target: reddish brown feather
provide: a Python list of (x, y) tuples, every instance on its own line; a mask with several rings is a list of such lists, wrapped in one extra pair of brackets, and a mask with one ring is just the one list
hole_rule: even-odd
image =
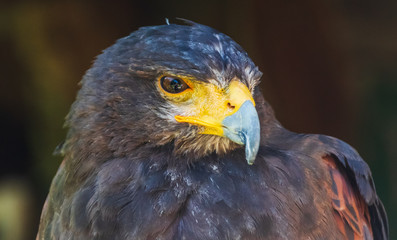
[(323, 158), (329, 170), (332, 185), (329, 189), (328, 193), (332, 200), (332, 204), (335, 211), (334, 214), (337, 225), (339, 229), (346, 239), (373, 239), (372, 229), (370, 222), (370, 217), (368, 207), (357, 188), (354, 188), (347, 175), (346, 171), (343, 166), (339, 166), (332, 156), (327, 155)]

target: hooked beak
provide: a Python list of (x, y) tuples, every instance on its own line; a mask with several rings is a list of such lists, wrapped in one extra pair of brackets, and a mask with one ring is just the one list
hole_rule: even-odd
[(237, 112), (225, 118), (222, 122), (224, 129), (224, 136), (228, 138), (234, 142), (241, 145), (245, 145), (245, 152), (247, 163), (251, 166), (254, 162), (259, 148), (260, 136), (260, 129), (259, 118), (256, 109), (251, 101), (247, 100), (241, 106)]
[(232, 81), (226, 91), (218, 88), (213, 85), (200, 86), (204, 89), (197, 89), (203, 92), (211, 94), (202, 94), (206, 97), (200, 97), (200, 101), (196, 102), (197, 108), (201, 110), (196, 114), (192, 116), (174, 116), (178, 122), (184, 122), (205, 127), (201, 134), (209, 134), (223, 136), (240, 145), (245, 145), (246, 160), (249, 165), (253, 164), (259, 149), (260, 135), (260, 127), (259, 118), (255, 107), (255, 103), (249, 89), (242, 83), (238, 81)]

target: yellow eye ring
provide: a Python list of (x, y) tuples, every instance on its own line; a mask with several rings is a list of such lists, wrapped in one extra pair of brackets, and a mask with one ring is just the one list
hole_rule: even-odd
[(175, 76), (169, 75), (163, 75), (158, 78), (157, 85), (159, 90), (163, 95), (165, 97), (173, 101), (180, 102), (187, 100), (192, 94), (193, 92), (193, 83), (191, 80), (184, 77)]
[(167, 92), (172, 94), (176, 94), (181, 93), (187, 89), (190, 88), (188, 84), (180, 78), (167, 76), (164, 76), (160, 78), (160, 85), (163, 90)]

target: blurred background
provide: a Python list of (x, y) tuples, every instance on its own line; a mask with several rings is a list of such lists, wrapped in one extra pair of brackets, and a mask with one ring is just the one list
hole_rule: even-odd
[(175, 17), (185, 18), (214, 27), (232, 37), (248, 52), (264, 74), (261, 85), (265, 97), (273, 106), (279, 119), (288, 129), (298, 132), (327, 134), (344, 140), (356, 148), (371, 167), (378, 193), (385, 205), (390, 220), (391, 240), (397, 237), (397, 105), (397, 1), (346, 0), (326, 1), (309, 0), (293, 1), (234, 0), (156, 1), (76, 1), (14, 0), (0, 3), (0, 65), (1, 69), (0, 88), (0, 240), (34, 239), (38, 226), (40, 213), (52, 179), (62, 159), (51, 154), (64, 137), (67, 131), (61, 126), (78, 89), (78, 83), (95, 58), (102, 50), (141, 26), (165, 24), (165, 18), (175, 23)]

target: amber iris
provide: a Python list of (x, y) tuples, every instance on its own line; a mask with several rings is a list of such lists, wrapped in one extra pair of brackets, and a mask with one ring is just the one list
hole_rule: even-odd
[(169, 93), (180, 93), (190, 87), (182, 80), (174, 77), (171, 77), (165, 76), (160, 79), (160, 83), (162, 88)]

